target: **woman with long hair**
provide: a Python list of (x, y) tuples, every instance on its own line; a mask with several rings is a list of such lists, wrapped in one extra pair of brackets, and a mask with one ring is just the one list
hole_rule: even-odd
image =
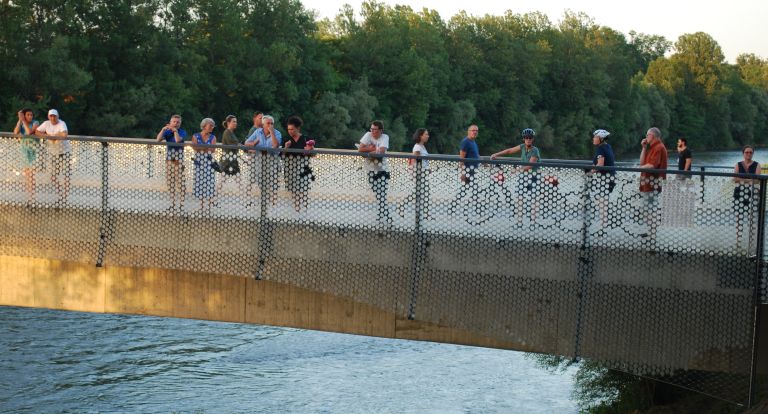
[(39, 124), (34, 118), (34, 114), (31, 109), (27, 108), (18, 111), (18, 120), (12, 133), (21, 135), (20, 141), (21, 145), (21, 166), (22, 172), (25, 178), (25, 185), (27, 193), (27, 204), (32, 204), (35, 200), (36, 194), (35, 173), (39, 147), (39, 140), (34, 134)]

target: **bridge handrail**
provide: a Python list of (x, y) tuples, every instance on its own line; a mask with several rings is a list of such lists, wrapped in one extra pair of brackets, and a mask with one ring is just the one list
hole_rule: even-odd
[[(256, 148), (243, 145), (208, 144), (178, 143), (169, 143), (148, 138), (108, 137), (68, 135), (67, 139), (72, 141), (126, 144), (173, 147), (189, 147), (239, 150), (249, 152), (261, 151), (276, 154), (284, 153), (337, 155), (366, 157), (371, 158), (387, 158), (463, 162), (461, 158), (456, 155), (442, 155), (416, 156), (411, 153), (397, 152), (388, 152), (384, 155), (372, 153), (362, 153), (356, 150), (319, 148), (308, 150), (288, 148)], [(768, 181), (768, 175), (760, 174), (738, 174), (731, 172), (697, 171), (683, 171), (672, 169), (646, 169), (635, 167), (625, 167), (618, 165), (613, 167), (595, 166), (586, 160), (543, 159), (537, 163), (530, 163), (507, 158), (491, 160), (488, 156), (477, 159), (480, 163), (491, 165), (532, 166), (573, 169), (594, 169), (600, 171), (634, 172), (658, 174), (672, 174), (688, 176), (705, 176), (741, 178)], [(0, 138), (21, 138), (23, 135), (6, 132), (0, 132)], [(722, 166), (696, 166), (707, 168), (731, 168)], [(631, 164), (622, 162), (616, 164)]]

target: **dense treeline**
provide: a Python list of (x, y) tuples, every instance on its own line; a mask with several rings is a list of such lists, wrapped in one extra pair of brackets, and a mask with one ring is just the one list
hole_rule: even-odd
[(75, 134), (152, 137), (172, 113), (182, 113), (187, 129), (194, 129), (204, 115), (219, 120), (231, 112), (241, 117), (241, 127), (247, 127), (253, 110), (263, 110), (282, 119), (295, 113), (305, 117), (307, 133), (320, 139), (320, 146), (350, 148), (374, 118), (384, 120), (395, 149), (407, 148), (407, 138), (417, 126), (431, 129), (433, 152), (454, 153), (469, 122), (479, 123), (481, 151), (486, 154), (518, 141), (518, 131), (531, 126), (539, 133), (537, 142), (546, 157), (583, 157), (591, 152), (590, 131), (599, 128), (610, 129), (616, 150), (633, 152), (648, 126), (659, 126), (667, 137), (685, 136), (694, 150), (733, 147), (744, 143), (763, 144), (768, 138), (768, 61), (752, 55), (741, 55), (735, 64), (727, 64), (718, 43), (705, 33), (685, 34), (674, 43), (655, 35), (632, 33), (628, 37), (581, 14), (567, 12), (558, 25), (540, 13), (477, 17), (461, 13), (445, 22), (436, 12), (365, 2), (359, 16), (347, 5), (335, 19), (318, 21), (298, 0), (11, 0), (0, 4), (0, 56), (5, 64), (0, 74), (0, 109), (7, 131), (14, 123), (17, 109), (30, 105), (40, 114), (49, 107), (57, 107)]

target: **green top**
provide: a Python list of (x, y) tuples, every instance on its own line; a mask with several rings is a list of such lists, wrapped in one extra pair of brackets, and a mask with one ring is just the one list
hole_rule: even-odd
[[(222, 144), (227, 145), (239, 145), (241, 144), (239, 140), (231, 129), (226, 129), (223, 134), (222, 139)], [(239, 151), (235, 149), (224, 149), (224, 153), (236, 153)]]
[[(532, 146), (530, 151), (527, 150), (525, 144), (520, 144), (521, 152), (521, 161), (525, 162), (529, 162), (532, 157), (537, 157), (537, 162), (541, 160), (540, 152), (538, 148), (534, 146)], [(534, 167), (530, 171), (535, 173), (538, 167)]]

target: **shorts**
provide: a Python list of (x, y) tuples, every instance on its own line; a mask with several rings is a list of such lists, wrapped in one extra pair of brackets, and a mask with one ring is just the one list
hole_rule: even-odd
[(538, 195), (540, 188), (540, 182), (539, 177), (537, 173), (523, 173), (518, 176), (517, 181), (517, 193), (531, 196)]
[(51, 155), (51, 174), (55, 176), (62, 175), (69, 176), (71, 171), (71, 153), (63, 153), (65, 154)]
[(597, 196), (602, 197), (608, 197), (612, 192), (616, 184), (614, 176), (606, 174), (598, 174), (593, 184), (593, 189)]
[(640, 193), (643, 206), (649, 208), (657, 208), (659, 205), (659, 199), (660, 191), (649, 191), (647, 192), (642, 192)]

